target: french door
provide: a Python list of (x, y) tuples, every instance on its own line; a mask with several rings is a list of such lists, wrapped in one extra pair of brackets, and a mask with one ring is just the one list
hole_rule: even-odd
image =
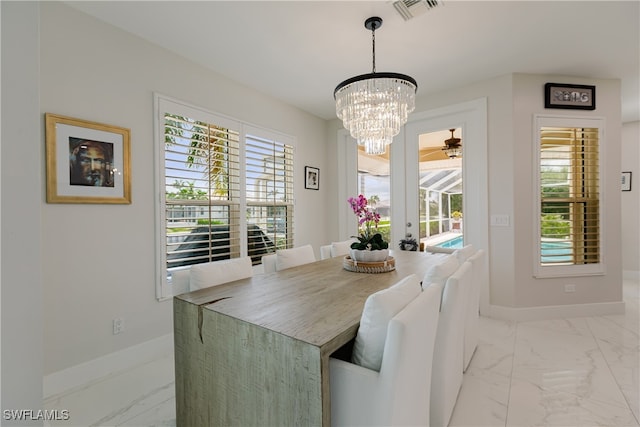
[[(464, 234), (464, 243), (471, 243), (478, 248), (488, 249), (488, 223), (487, 156), (487, 127), (486, 98), (481, 98), (473, 101), (419, 113), (412, 114), (409, 121), (387, 149), (388, 166), (382, 166), (382, 170), (388, 170), (388, 193), (381, 198), (388, 216), (390, 248), (397, 249), (400, 241), (408, 236), (420, 241), (420, 205), (421, 201), (420, 180), (420, 135), (436, 132), (448, 132), (448, 129), (456, 129), (457, 137), (462, 136), (462, 159), (457, 159), (461, 166), (461, 178), (460, 187), (464, 193), (462, 205)], [(346, 203), (348, 197), (356, 195), (362, 187), (362, 162), (359, 158), (357, 144), (345, 131), (339, 138), (339, 181), (338, 196), (340, 201), (338, 222), (340, 236), (356, 235), (357, 225)], [(446, 225), (437, 224), (438, 230), (449, 228), (451, 221)], [(422, 203), (426, 203), (423, 196)]]
[[(389, 224), (388, 228), (390, 247), (397, 250), (400, 240), (410, 236), (419, 242), (421, 234), (420, 203), (427, 203), (430, 195), (420, 191), (420, 135), (451, 129), (455, 129), (462, 140), (461, 178), (460, 185), (463, 193), (462, 208), (463, 244), (472, 244), (478, 249), (485, 249), (490, 256), (489, 239), (487, 128), (487, 98), (481, 98), (472, 101), (418, 113), (413, 113), (407, 123), (388, 148)], [(347, 198), (358, 194), (359, 184), (357, 143), (345, 131), (341, 131), (338, 143), (338, 197), (340, 202), (338, 210), (338, 231), (341, 236), (351, 236), (357, 234), (357, 224), (346, 202)], [(441, 218), (435, 219), (436, 214), (423, 208), (423, 224), (429, 224), (429, 232), (447, 229)], [(486, 279), (486, 288), (481, 290), (480, 313), (489, 313), (489, 278)], [(440, 199), (440, 211), (444, 202)], [(448, 216), (448, 205), (445, 210)]]

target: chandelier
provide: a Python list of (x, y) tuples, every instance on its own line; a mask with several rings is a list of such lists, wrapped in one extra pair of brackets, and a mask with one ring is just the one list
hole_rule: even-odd
[(454, 138), (454, 133), (455, 129), (448, 129), (451, 133), (451, 138), (444, 141), (445, 145), (442, 149), (446, 155), (450, 158), (462, 157), (462, 153), (461, 138)]
[(365, 27), (372, 32), (372, 38), (373, 66), (372, 73), (355, 76), (344, 81), (337, 86), (334, 92), (334, 97), (336, 101), (336, 113), (357, 143), (364, 146), (366, 154), (383, 154), (395, 135), (399, 133), (401, 127), (406, 123), (408, 115), (415, 109), (415, 94), (417, 90), (417, 83), (413, 78), (403, 74), (387, 72), (376, 73), (375, 56), (375, 30), (381, 27), (382, 19), (378, 17), (370, 17), (365, 22)]

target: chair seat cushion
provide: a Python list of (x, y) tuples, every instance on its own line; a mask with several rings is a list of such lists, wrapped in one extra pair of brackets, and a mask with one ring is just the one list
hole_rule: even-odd
[(412, 274), (389, 288), (377, 292), (369, 296), (366, 300), (355, 342), (352, 357), (352, 363), (377, 371), (380, 371), (388, 324), (391, 319), (421, 293), (421, 289), (418, 277)]

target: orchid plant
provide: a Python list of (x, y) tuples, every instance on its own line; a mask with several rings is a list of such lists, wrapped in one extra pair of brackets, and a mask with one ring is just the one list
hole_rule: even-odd
[(368, 206), (368, 200), (361, 193), (357, 198), (351, 197), (347, 200), (358, 219), (360, 232), (359, 236), (355, 236), (359, 240), (351, 245), (351, 249), (364, 250), (379, 250), (388, 249), (388, 242), (385, 242), (381, 235), (377, 230), (380, 219), (380, 215), (376, 212), (374, 208)]

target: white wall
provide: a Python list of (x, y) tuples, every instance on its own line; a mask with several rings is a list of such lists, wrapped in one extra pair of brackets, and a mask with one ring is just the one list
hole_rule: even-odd
[[(524, 307), (616, 302), (622, 301), (620, 213), (620, 151), (621, 125), (620, 80), (588, 79), (564, 76), (517, 74), (514, 83), (514, 143), (518, 150), (513, 160), (516, 172), (513, 177), (516, 190), (514, 200), (516, 222), (515, 235), (516, 257), (514, 266), (515, 270), (516, 306)], [(534, 131), (532, 117), (536, 114), (560, 116), (601, 117), (605, 119), (605, 132), (600, 151), (600, 172), (604, 179), (604, 185), (600, 190), (601, 201), (605, 207), (601, 221), (601, 252), (605, 266), (605, 275), (596, 276), (540, 279), (533, 278), (532, 267), (534, 256), (534, 222), (537, 218), (538, 209), (534, 202), (533, 194), (535, 170), (534, 153), (532, 147)], [(544, 87), (545, 82), (568, 82), (576, 84), (596, 85), (596, 109), (592, 111), (576, 110), (544, 109)], [(572, 293), (565, 293), (564, 284), (576, 284), (576, 290)]]
[[(43, 198), (42, 118), (39, 113), (38, 96), (38, 4), (34, 2), (1, 2), (2, 101), (1, 166), (2, 179), (1, 230), (2, 260), (1, 270), (2, 292), (2, 363), (1, 367), (2, 409), (38, 409), (42, 408), (43, 320), (42, 276), (40, 267), (42, 256), (40, 247), (42, 226), (40, 208)], [(11, 425), (42, 425), (42, 421), (11, 421)]]
[[(40, 78), (41, 94), (40, 113), (48, 112), (131, 128), (132, 205), (70, 205), (42, 203), (38, 208), (43, 216), (42, 250), (45, 255), (42, 264), (44, 282), (44, 373), (48, 374), (172, 332), (172, 302), (157, 302), (155, 291), (154, 175), (152, 99), (155, 91), (240, 120), (279, 131), (296, 137), (295, 159), (297, 184), (295, 194), (297, 208), (295, 218), (296, 244), (312, 244), (316, 250), (325, 242), (327, 186), (321, 181), (320, 191), (305, 190), (302, 179), (305, 165), (320, 167), (322, 181), (326, 164), (325, 121), (217, 75), (165, 50), (59, 3), (41, 2), (41, 63)], [(112, 336), (112, 318), (125, 318), (126, 332)], [(41, 153), (45, 147), (40, 139)]]
[[(414, 114), (483, 97), (488, 97), (489, 214), (507, 214), (510, 218), (510, 227), (489, 227), (491, 292), (490, 299), (495, 315), (520, 319), (560, 315), (562, 311), (545, 307), (570, 307), (572, 316), (589, 312), (584, 310), (599, 310), (603, 312), (620, 310), (622, 300), (620, 210), (620, 191), (619, 184), (621, 123), (620, 100), (620, 84), (619, 80), (590, 79), (562, 76), (547, 76), (524, 74), (514, 74), (423, 97), (418, 96), (416, 110)], [(603, 252), (606, 256), (606, 274), (602, 276), (574, 277), (567, 279), (534, 279), (533, 274), (533, 234), (536, 209), (534, 205), (533, 118), (535, 113), (568, 116), (605, 117), (606, 123), (602, 171), (605, 175), (604, 199), (605, 203)], [(551, 81), (597, 85), (597, 107), (596, 111), (544, 109), (544, 84)], [(563, 285), (569, 282), (576, 285), (576, 293), (565, 293)]]
[(496, 214), (508, 215), (511, 219), (512, 227), (490, 227), (489, 232), (489, 255), (491, 284), (490, 301), (493, 305), (515, 306), (514, 270), (515, 244), (513, 236), (514, 210), (512, 193), (514, 193), (513, 175), (515, 171), (512, 160), (515, 154), (512, 137), (513, 133), (512, 121), (513, 117), (513, 75), (506, 75), (485, 81), (423, 97), (417, 96), (415, 114), (425, 111), (465, 102), (484, 97), (488, 98), (487, 105), (488, 125), (487, 123), (488, 159), (489, 215)]
[(640, 277), (640, 122), (637, 121), (629, 123), (624, 123), (622, 130), (622, 148), (621, 171), (632, 171), (632, 191), (628, 192), (621, 192), (621, 203), (622, 245), (623, 249), (622, 256), (622, 266), (624, 274), (628, 277), (636, 279)]

